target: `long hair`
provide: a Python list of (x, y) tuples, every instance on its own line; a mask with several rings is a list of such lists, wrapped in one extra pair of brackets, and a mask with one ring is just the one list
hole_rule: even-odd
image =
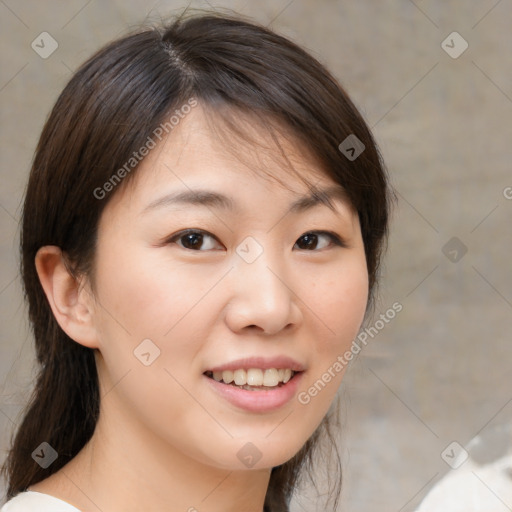
[[(313, 155), (329, 175), (343, 186), (359, 217), (369, 277), (370, 304), (377, 279), (380, 257), (387, 236), (390, 195), (385, 169), (370, 130), (344, 90), (325, 67), (294, 43), (268, 29), (237, 17), (209, 13), (176, 17), (168, 26), (143, 29), (108, 44), (82, 65), (62, 91), (45, 124), (37, 147), (26, 190), (21, 227), (21, 272), (34, 338), (39, 371), (33, 393), (2, 470), (8, 481), (8, 499), (58, 470), (77, 454), (92, 436), (99, 414), (99, 385), (93, 350), (76, 343), (65, 334), (54, 318), (35, 269), (35, 254), (44, 245), (58, 245), (66, 255), (71, 271), (77, 275), (92, 275), (98, 223), (104, 207), (121, 186), (107, 193), (105, 185), (175, 110), (194, 97), (216, 121), (223, 119), (225, 128), (243, 135), (245, 129), (237, 123), (233, 112), (250, 116), (269, 126), (275, 132), (284, 130)], [(267, 512), (288, 512), (292, 494), (301, 476), (313, 461), (312, 454), (323, 432), (332, 437), (327, 415), (315, 433), (291, 460), (272, 469), (265, 505)], [(47, 441), (60, 455), (48, 469), (42, 469), (30, 456), (42, 440)], [(351, 135), (364, 145), (364, 151), (355, 159), (349, 157), (338, 148)], [(124, 177), (122, 187), (138, 172), (135, 164)], [(335, 502), (339, 494), (339, 486), (335, 491)]]

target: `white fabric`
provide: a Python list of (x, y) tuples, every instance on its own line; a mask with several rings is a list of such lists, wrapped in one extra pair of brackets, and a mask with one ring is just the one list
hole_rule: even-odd
[(470, 459), (459, 468), (451, 471), (433, 488), (422, 502), (418, 512), (510, 512), (512, 504), (512, 476), (510, 472), (512, 467), (512, 456), (506, 456), (490, 464), (480, 466)]
[(42, 493), (31, 491), (26, 491), (20, 493), (10, 500), (1, 508), (0, 512), (81, 512), (80, 510), (65, 502), (55, 497)]

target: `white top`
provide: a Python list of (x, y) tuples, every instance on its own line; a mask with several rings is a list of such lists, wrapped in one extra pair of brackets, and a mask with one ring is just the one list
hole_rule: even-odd
[(417, 512), (428, 512), (432, 511), (441, 512), (447, 511), (452, 512), (509, 512), (512, 501), (512, 454), (485, 465), (479, 465), (470, 459), (458, 468), (451, 471), (439, 482), (432, 489), (421, 504)]
[(26, 491), (20, 493), (10, 500), (1, 508), (0, 512), (82, 512), (68, 503), (53, 496), (33, 491)]

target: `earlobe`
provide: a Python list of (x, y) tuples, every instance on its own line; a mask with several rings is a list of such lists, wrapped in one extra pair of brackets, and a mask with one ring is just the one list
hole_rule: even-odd
[(56, 246), (44, 246), (39, 249), (35, 258), (35, 266), (41, 283), (55, 318), (60, 326), (69, 337), (75, 341), (90, 348), (98, 348), (96, 332), (93, 320), (92, 299), (90, 292), (80, 287), (80, 283), (69, 271), (66, 265), (65, 257), (60, 248)]

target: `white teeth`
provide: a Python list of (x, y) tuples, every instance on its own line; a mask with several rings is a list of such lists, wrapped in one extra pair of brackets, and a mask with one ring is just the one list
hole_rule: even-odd
[(273, 369), (266, 369), (263, 375), (263, 385), (269, 387), (277, 386), (280, 380), (279, 377), (279, 371), (275, 369), (271, 368)]
[(246, 385), (247, 383), (247, 375), (245, 371), (246, 370), (240, 369), (234, 371), (234, 381), (236, 385)]
[(248, 370), (247, 371), (247, 381), (246, 383), (251, 386), (259, 386), (263, 385), (263, 371), (260, 369), (250, 369)]
[(280, 369), (272, 368), (263, 370), (263, 369), (252, 368), (247, 370), (239, 369), (233, 371), (229, 370), (221, 371), (223, 372), (216, 371), (212, 373), (213, 379), (219, 382), (223, 381), (225, 384), (229, 384), (233, 383), (238, 386), (269, 387), (276, 387), (281, 382), (286, 383), (290, 380), (294, 373), (291, 369)]
[(228, 370), (221, 372), (222, 378), (222, 380), (225, 382), (223, 383), (230, 384), (234, 379), (234, 374), (232, 371)]

